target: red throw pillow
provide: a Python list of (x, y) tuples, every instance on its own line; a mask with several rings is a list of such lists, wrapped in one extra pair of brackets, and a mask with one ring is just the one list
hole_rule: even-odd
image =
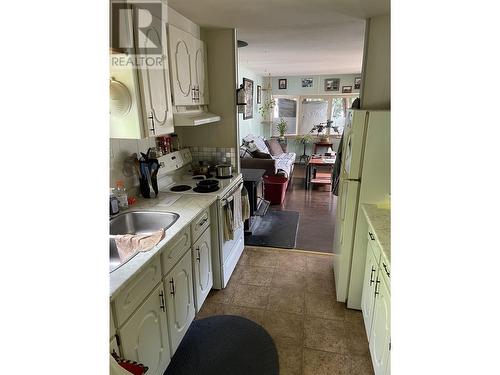
[(271, 155), (276, 156), (281, 156), (279, 155), (283, 154), (283, 150), (279, 142), (275, 139), (271, 138), (271, 139), (265, 141), (268, 148), (269, 148)]

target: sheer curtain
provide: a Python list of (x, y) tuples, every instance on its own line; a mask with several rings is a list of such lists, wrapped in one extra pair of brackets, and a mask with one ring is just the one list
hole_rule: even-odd
[(287, 130), (286, 134), (296, 134), (297, 118), (297, 99), (293, 98), (275, 98), (276, 104), (273, 111), (273, 117), (272, 136), (278, 136), (279, 134), (276, 128), (276, 125), (282, 117), (287, 123)]
[[(300, 134), (305, 134), (310, 133), (311, 129), (316, 125), (327, 122), (328, 116), (328, 101), (324, 99), (311, 99), (307, 98), (302, 100), (301, 104), (302, 106), (302, 118), (299, 123), (298, 132)], [(324, 134), (326, 130), (322, 130), (324, 131), (319, 134)], [(313, 132), (316, 134), (318, 132)]]

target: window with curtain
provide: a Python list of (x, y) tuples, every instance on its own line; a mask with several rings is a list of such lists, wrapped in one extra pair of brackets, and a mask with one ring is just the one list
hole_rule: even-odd
[[(358, 95), (342, 96), (309, 95), (311, 96), (274, 96), (276, 104), (273, 109), (272, 124), (272, 136), (279, 136), (276, 125), (282, 117), (287, 123), (287, 130), (286, 135), (298, 135), (309, 134), (314, 125), (324, 123), (328, 120), (333, 121), (332, 125), (331, 134), (342, 134), (348, 109), (352, 107), (352, 103)], [(326, 134), (327, 130), (325, 128), (320, 134)]]
[(287, 130), (286, 134), (291, 135), (296, 134), (297, 124), (297, 98), (276, 98), (276, 104), (273, 110), (273, 120), (272, 132), (273, 136), (278, 136), (279, 134), (276, 128), (276, 125), (282, 117), (287, 123)]

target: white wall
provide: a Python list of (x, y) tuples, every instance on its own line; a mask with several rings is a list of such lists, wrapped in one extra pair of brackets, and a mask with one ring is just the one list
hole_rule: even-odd
[(367, 22), (366, 30), (364, 55), (361, 105), (361, 109), (390, 109), (390, 19), (389, 15), (385, 15), (371, 18)]
[[(361, 73), (353, 73), (355, 74), (338, 75), (332, 74), (332, 75), (284, 76), (272, 77), (272, 93), (276, 95), (335, 95), (342, 94), (342, 86), (352, 86), (352, 93), (359, 93), (359, 89), (354, 89), (354, 77), (361, 77)], [(324, 80), (329, 78), (340, 78), (340, 82), (339, 91), (324, 91)], [(313, 78), (313, 86), (302, 88), (302, 78)], [(278, 86), (279, 79), (287, 79), (287, 89), (279, 89), (279, 84)]]
[(265, 96), (264, 91), (262, 91), (262, 99), (261, 104), (257, 104), (257, 84), (264, 88), (264, 78), (250, 70), (241, 63), (238, 66), (238, 82), (239, 84), (243, 83), (243, 77), (254, 81), (254, 91), (253, 96), (254, 100), (253, 105), (253, 118), (244, 120), (243, 118), (243, 114), (238, 114), (239, 118), (239, 128), (240, 138), (242, 138), (249, 134), (260, 135), (260, 136), (269, 137), (270, 133), (270, 124), (262, 124), (263, 118), (259, 112), (258, 109), (263, 103)]

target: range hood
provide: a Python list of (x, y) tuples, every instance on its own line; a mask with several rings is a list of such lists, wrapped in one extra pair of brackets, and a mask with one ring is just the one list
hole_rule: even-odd
[(196, 112), (186, 112), (174, 113), (174, 126), (197, 126), (211, 123), (216, 122), (221, 120), (220, 116), (209, 112), (201, 111)]

